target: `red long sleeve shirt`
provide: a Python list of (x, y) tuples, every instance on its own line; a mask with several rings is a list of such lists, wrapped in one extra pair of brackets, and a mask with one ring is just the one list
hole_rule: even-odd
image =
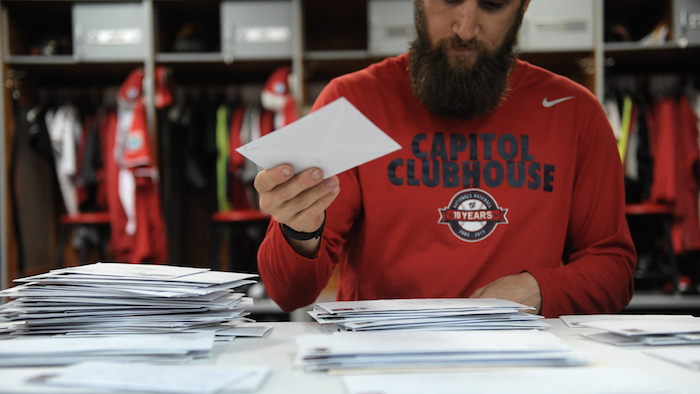
[(467, 121), (431, 116), (412, 93), (408, 73), (408, 53), (331, 81), (316, 101), (314, 110), (343, 96), (401, 145), (403, 149), (340, 174), (340, 194), (327, 211), (327, 222), (316, 258), (303, 258), (291, 249), (274, 220), (259, 251), (259, 270), (269, 296), (286, 311), (312, 304), (331, 277), (334, 267), (339, 267), (337, 300), (443, 297), (469, 297), (475, 290), (503, 276), (529, 271), (538, 281), (542, 295), (542, 314), (553, 318), (563, 314), (617, 312), (632, 299), (636, 255), (624, 213), (623, 171), (612, 130), (596, 98), (581, 85), (519, 60), (510, 77), (510, 91), (502, 104), (488, 115)]

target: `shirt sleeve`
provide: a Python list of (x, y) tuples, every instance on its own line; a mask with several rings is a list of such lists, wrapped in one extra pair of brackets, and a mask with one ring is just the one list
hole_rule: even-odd
[(576, 172), (572, 193), (572, 204), (568, 221), (567, 235), (562, 264), (559, 268), (530, 270), (539, 283), (543, 300), (541, 314), (547, 317), (557, 317), (563, 314), (580, 313), (612, 313), (620, 311), (630, 301), (634, 291), (634, 273), (636, 265), (636, 253), (625, 215), (625, 197), (623, 168), (611, 128), (601, 108), (591, 105), (578, 111), (577, 124), (582, 125), (578, 138), (579, 149), (576, 160)]
[[(338, 175), (340, 182), (340, 194), (327, 210), (326, 224), (321, 239), (320, 249), (314, 258), (306, 258), (293, 250), (282, 233), (278, 222), (273, 219), (268, 227), (266, 235), (258, 251), (258, 267), (262, 282), (269, 296), (282, 310), (291, 311), (313, 304), (329, 281), (337, 264), (346, 258), (345, 246), (347, 234), (352, 226), (361, 206), (360, 189), (355, 170), (352, 169)], [(333, 101), (341, 96), (338, 82), (331, 82), (323, 91), (313, 106), (313, 111)]]

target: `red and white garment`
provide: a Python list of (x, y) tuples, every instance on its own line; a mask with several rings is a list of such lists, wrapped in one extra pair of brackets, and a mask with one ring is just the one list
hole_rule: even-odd
[(261, 93), (261, 105), (241, 105), (234, 109), (231, 119), (229, 136), (230, 152), (229, 170), (231, 175), (231, 198), (234, 209), (245, 209), (255, 205), (255, 193), (252, 187), (252, 181), (260, 170), (255, 164), (247, 160), (235, 150), (239, 147), (255, 140), (298, 119), (295, 99), (290, 89), (290, 82), (291, 71), (289, 67), (283, 66), (274, 71), (267, 80)]
[[(118, 109), (113, 141), (112, 155), (114, 168), (111, 173), (112, 181), (116, 183), (118, 203), (112, 193), (111, 215), (113, 252), (117, 259), (135, 263), (144, 261), (163, 263), (167, 260), (167, 244), (158, 188), (158, 170), (152, 152), (145, 108), (143, 101), (143, 69), (138, 69), (131, 73), (118, 92)], [(163, 94), (166, 89), (158, 77), (157, 87), (156, 104), (160, 106), (170, 105), (172, 98), (169, 94)], [(159, 69), (157, 75), (165, 75), (165, 70)]]
[(274, 113), (274, 122), (273, 131), (293, 122), (298, 119), (298, 113), (295, 99), (290, 87), (290, 83), (292, 76), (290, 67), (282, 66), (273, 72), (267, 80), (261, 93), (261, 102), (264, 109)]

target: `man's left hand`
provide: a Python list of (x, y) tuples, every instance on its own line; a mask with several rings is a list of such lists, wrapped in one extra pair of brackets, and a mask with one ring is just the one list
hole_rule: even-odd
[(536, 311), (526, 311), (526, 312), (539, 314), (541, 310), (542, 299), (539, 285), (535, 278), (528, 272), (524, 272), (519, 274), (502, 277), (487, 285), (476, 290), (471, 296), (473, 298), (495, 298), (509, 300), (526, 305), (535, 307)]

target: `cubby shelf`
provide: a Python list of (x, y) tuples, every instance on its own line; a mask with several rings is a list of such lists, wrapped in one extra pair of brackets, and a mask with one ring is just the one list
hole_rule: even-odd
[[(295, 93), (302, 112), (309, 107), (322, 87), (333, 77), (362, 68), (385, 57), (401, 53), (407, 49), (412, 32), (401, 27), (413, 25), (411, 0), (203, 0), (133, 0), (129, 1), (33, 0), (0, 0), (2, 13), (1, 26), (0, 78), (5, 86), (0, 101), (0, 123), (4, 128), (0, 146), (5, 157), (9, 157), (15, 122), (11, 106), (11, 77), (22, 77), (24, 86), (48, 92), (84, 87), (87, 95), (94, 94), (94, 89), (115, 89), (134, 67), (144, 67), (147, 73), (153, 73), (158, 66), (167, 66), (178, 83), (189, 88), (224, 88), (231, 85), (255, 86), (259, 90), (271, 72), (281, 65), (291, 66), (295, 76)], [(700, 66), (700, 0), (534, 0), (526, 16), (521, 34), (523, 41), (519, 48), (521, 58), (569, 77), (590, 89), (602, 100), (606, 80), (622, 74), (679, 73), (697, 75)], [(77, 52), (75, 9), (87, 4), (98, 7), (102, 5), (126, 5), (142, 13), (143, 26), (122, 19), (123, 31), (111, 25), (108, 30), (121, 34), (121, 38), (105, 38), (105, 46), (119, 44), (108, 40), (132, 40), (143, 46), (143, 55), (134, 58), (119, 51), (113, 56), (94, 58)], [(249, 7), (276, 5), (281, 11), (263, 15), (275, 21), (271, 24), (258, 23), (261, 29), (244, 32), (248, 40), (272, 40), (289, 47), (283, 55), (253, 52), (239, 55), (233, 47), (239, 44), (227, 15), (232, 5)], [(0, 162), (0, 218), (0, 288), (8, 286), (16, 274), (16, 248), (8, 202), (7, 159)], [(30, 268), (36, 272), (45, 271), (55, 252), (55, 221), (58, 216), (57, 192), (40, 201), (49, 208), (37, 210), (36, 215), (46, 215), (50, 224), (26, 230), (41, 235), (44, 242), (33, 249)], [(668, 39), (657, 45), (644, 45), (639, 41), (662, 22), (668, 24)], [(401, 46), (381, 46), (382, 52), (377, 52), (375, 43), (383, 25), (388, 35), (406, 34)], [(188, 28), (192, 29), (198, 51), (179, 51), (174, 48)], [(378, 9), (396, 10), (396, 15), (377, 15), (374, 6), (383, 3)], [(50, 50), (48, 40), (55, 40), (53, 53), (41, 56), (42, 49)], [(627, 34), (611, 35), (612, 28), (627, 29)], [(206, 250), (206, 246), (185, 245), (192, 248)], [(146, 102), (152, 107), (154, 101), (151, 95)], [(129, 30), (141, 26), (140, 34)], [(401, 14), (400, 23), (391, 18)], [(247, 19), (261, 18), (258, 13)], [(615, 42), (626, 37), (629, 41)]]

